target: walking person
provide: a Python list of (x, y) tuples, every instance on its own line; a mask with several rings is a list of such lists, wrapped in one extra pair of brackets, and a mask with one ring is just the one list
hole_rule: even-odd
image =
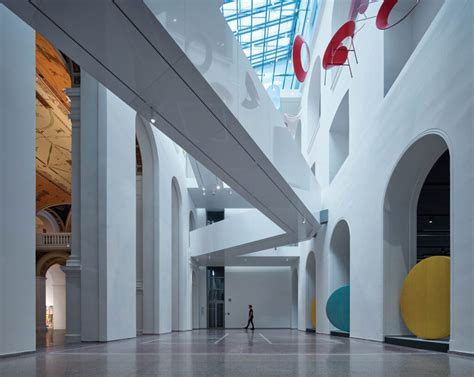
[(249, 309), (248, 318), (247, 327), (246, 325), (245, 329), (249, 329), (248, 328), (251, 323), (252, 327), (251, 330), (255, 330), (254, 323), (253, 324), (254, 315), (253, 306), (251, 305), (249, 305)]

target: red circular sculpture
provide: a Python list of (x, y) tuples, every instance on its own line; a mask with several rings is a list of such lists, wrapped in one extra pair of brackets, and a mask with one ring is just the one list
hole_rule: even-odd
[(381, 30), (385, 30), (390, 28), (402, 22), (405, 18), (409, 16), (410, 14), (416, 7), (419, 4), (420, 0), (415, 0), (414, 5), (408, 10), (406, 14), (397, 21), (390, 25), (388, 21), (390, 14), (395, 6), (399, 0), (384, 0), (382, 4), (376, 17), (376, 27)]
[(343, 45), (343, 41), (348, 38), (353, 38), (355, 30), (355, 23), (352, 19), (341, 26), (338, 31), (334, 34), (327, 47), (323, 57), (322, 65), (325, 70), (327, 70), (335, 66), (339, 66), (344, 65), (348, 57), (349, 49)]
[(293, 45), (292, 54), (293, 67), (297, 80), (302, 83), (305, 79), (308, 71), (304, 69), (302, 61), (301, 53), (304, 46), (306, 49), (309, 62), (310, 60), (310, 53), (309, 48), (306, 42), (301, 35), (296, 35)]

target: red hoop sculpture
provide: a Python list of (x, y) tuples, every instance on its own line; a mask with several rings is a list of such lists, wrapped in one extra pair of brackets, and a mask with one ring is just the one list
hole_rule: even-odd
[[(352, 78), (352, 72), (349, 60), (348, 59), (348, 55), (350, 51), (354, 52), (356, 63), (358, 62), (353, 41), (355, 30), (355, 22), (352, 19), (341, 26), (332, 38), (327, 47), (323, 57), (322, 66), (325, 71), (324, 85), (326, 81), (327, 70), (337, 66), (348, 66)], [(350, 38), (351, 42), (348, 49), (343, 43), (348, 38)]]
[(310, 61), (310, 55), (309, 48), (306, 42), (301, 35), (296, 35), (293, 45), (292, 54), (293, 67), (297, 80), (302, 83), (305, 79), (308, 71), (304, 69), (301, 57), (301, 54), (303, 47), (305, 48), (308, 56), (308, 61)]
[(384, 0), (382, 4), (376, 17), (376, 27), (381, 30), (385, 30), (395, 26), (401, 22), (410, 15), (410, 13), (414, 10), (421, 0), (414, 0), (414, 5), (408, 10), (406, 14), (397, 21), (390, 25), (388, 21), (390, 14), (395, 6), (399, 0)]

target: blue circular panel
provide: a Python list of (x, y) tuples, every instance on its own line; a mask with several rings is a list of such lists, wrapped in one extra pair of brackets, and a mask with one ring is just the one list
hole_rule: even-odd
[(327, 316), (330, 322), (337, 328), (342, 331), (349, 332), (350, 326), (350, 286), (343, 286), (332, 293), (327, 302), (326, 309)]

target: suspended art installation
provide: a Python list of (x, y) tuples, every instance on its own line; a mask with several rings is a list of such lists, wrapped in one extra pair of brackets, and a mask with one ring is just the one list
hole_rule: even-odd
[[(353, 41), (355, 30), (355, 22), (351, 20), (343, 24), (334, 35), (330, 41), (323, 56), (322, 66), (325, 71), (325, 75), (324, 84), (326, 84), (326, 74), (329, 69), (340, 66), (348, 66), (352, 78), (352, 71), (348, 57), (350, 52), (353, 52), (355, 57), (356, 63), (358, 63), (357, 57)], [(347, 47), (344, 43), (346, 40), (351, 40)]]
[(386, 30), (395, 26), (400, 23), (407, 18), (420, 2), (422, 0), (413, 0), (413, 5), (405, 12), (403, 16), (396, 21), (389, 24), (389, 18), (396, 5), (400, 1), (396, 0), (384, 0), (380, 8), (376, 17), (376, 27), (381, 30)]
[(310, 60), (310, 53), (308, 45), (301, 35), (297, 35), (294, 40), (292, 52), (292, 58), (295, 75), (298, 81), (303, 83), (309, 70)]

